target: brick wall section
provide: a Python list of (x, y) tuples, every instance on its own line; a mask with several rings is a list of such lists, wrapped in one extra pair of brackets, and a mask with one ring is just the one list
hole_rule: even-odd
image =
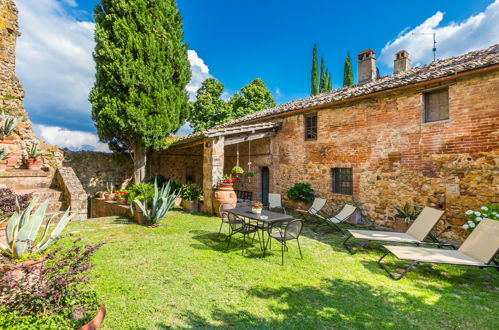
[[(342, 196), (331, 192), (331, 167), (353, 167), (354, 198), (362, 204), (370, 219), (381, 225), (391, 225), (393, 219), (387, 216), (394, 215), (392, 205), (412, 200), (418, 204), (444, 208), (446, 212), (446, 222), (452, 225), (461, 225), (464, 220), (463, 214), (466, 209), (477, 208), (482, 204), (499, 201), (499, 129), (499, 71), (460, 80), (449, 85), (449, 120), (433, 123), (422, 123), (422, 89), (415, 89), (317, 111), (318, 117), (318, 139), (314, 141), (304, 141), (304, 126), (302, 114), (282, 118), (283, 129), (271, 142), (270, 191), (284, 194), (295, 182), (309, 182), (321, 197), (329, 198), (334, 207), (351, 200), (353, 196)], [(465, 233), (459, 229), (454, 229), (449, 235), (456, 239)]]

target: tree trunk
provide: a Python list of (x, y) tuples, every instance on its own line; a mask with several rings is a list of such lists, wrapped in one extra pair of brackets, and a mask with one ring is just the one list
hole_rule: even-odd
[(135, 143), (133, 159), (134, 165), (134, 183), (138, 183), (142, 182), (145, 178), (146, 169), (147, 155), (146, 151), (142, 144), (139, 142)]

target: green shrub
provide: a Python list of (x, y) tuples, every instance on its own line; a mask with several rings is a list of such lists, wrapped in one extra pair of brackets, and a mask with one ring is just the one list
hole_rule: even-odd
[(310, 184), (308, 183), (296, 183), (294, 186), (287, 191), (287, 197), (292, 201), (299, 201), (303, 202), (307, 204), (312, 203), (315, 198), (315, 193)]
[(499, 221), (499, 204), (487, 204), (482, 206), (479, 210), (466, 210), (465, 215), (467, 222), (461, 228), (465, 229), (470, 232), (474, 230), (483, 219), (486, 218)]
[[(127, 201), (128, 203), (132, 203), (136, 199), (140, 201), (146, 201), (149, 206), (152, 202), (154, 195), (154, 184), (150, 183), (138, 183), (140, 184), (135, 184), (130, 187), (125, 191), (129, 194), (127, 194)], [(145, 197), (143, 192), (145, 189)]]
[(182, 186), (182, 190), (181, 197), (184, 199), (192, 201), (197, 201), (202, 194), (202, 192), (201, 188), (193, 184), (185, 184)]

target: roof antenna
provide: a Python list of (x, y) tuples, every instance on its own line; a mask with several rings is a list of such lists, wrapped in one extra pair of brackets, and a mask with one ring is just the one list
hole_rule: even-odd
[(414, 33), (413, 31), (412, 35), (433, 35), (433, 49), (432, 47), (433, 55), (433, 62), (437, 61), (436, 60), (436, 49), (437, 51), (436, 44), (437, 44), (436, 37), (436, 32), (428, 33)]

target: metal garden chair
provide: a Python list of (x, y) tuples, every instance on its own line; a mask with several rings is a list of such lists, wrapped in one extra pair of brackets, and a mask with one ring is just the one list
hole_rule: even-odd
[(232, 213), (228, 213), (228, 219), (229, 219), (228, 223), (230, 227), (231, 231), (229, 235), (228, 240), (227, 249), (229, 248), (231, 241), (232, 237), (236, 234), (243, 234), (242, 251), (242, 255), (244, 255), (245, 244), (246, 242), (246, 237), (253, 234), (253, 238), (252, 243), (255, 239), (255, 235), (259, 235), (258, 236), (260, 247), (263, 250), (259, 232), (260, 229), (256, 226), (252, 225), (248, 222)]
[[(266, 244), (269, 245), (270, 243), (269, 249), (271, 249), (271, 240), (274, 239), (281, 243), (282, 265), (284, 264), (284, 250), (288, 251), (287, 241), (296, 240), (299, 250), (301, 259), (303, 259), (301, 248), (299, 242), (299, 237), (301, 233), (303, 225), (303, 221), (299, 219), (295, 219), (283, 225), (282, 223), (277, 223), (272, 225), (269, 230), (269, 236), (268, 240)], [(276, 231), (272, 231), (272, 229), (277, 229)]]
[[(219, 212), (221, 220), (221, 222), (219, 232), (217, 237), (219, 237), (221, 233), (222, 227), (225, 224), (229, 224), (230, 220), (229, 218), (229, 214), (226, 210), (232, 209), (236, 207), (232, 204), (228, 203), (224, 203), (219, 206)], [(229, 237), (231, 229), (229, 225), (229, 227)]]

